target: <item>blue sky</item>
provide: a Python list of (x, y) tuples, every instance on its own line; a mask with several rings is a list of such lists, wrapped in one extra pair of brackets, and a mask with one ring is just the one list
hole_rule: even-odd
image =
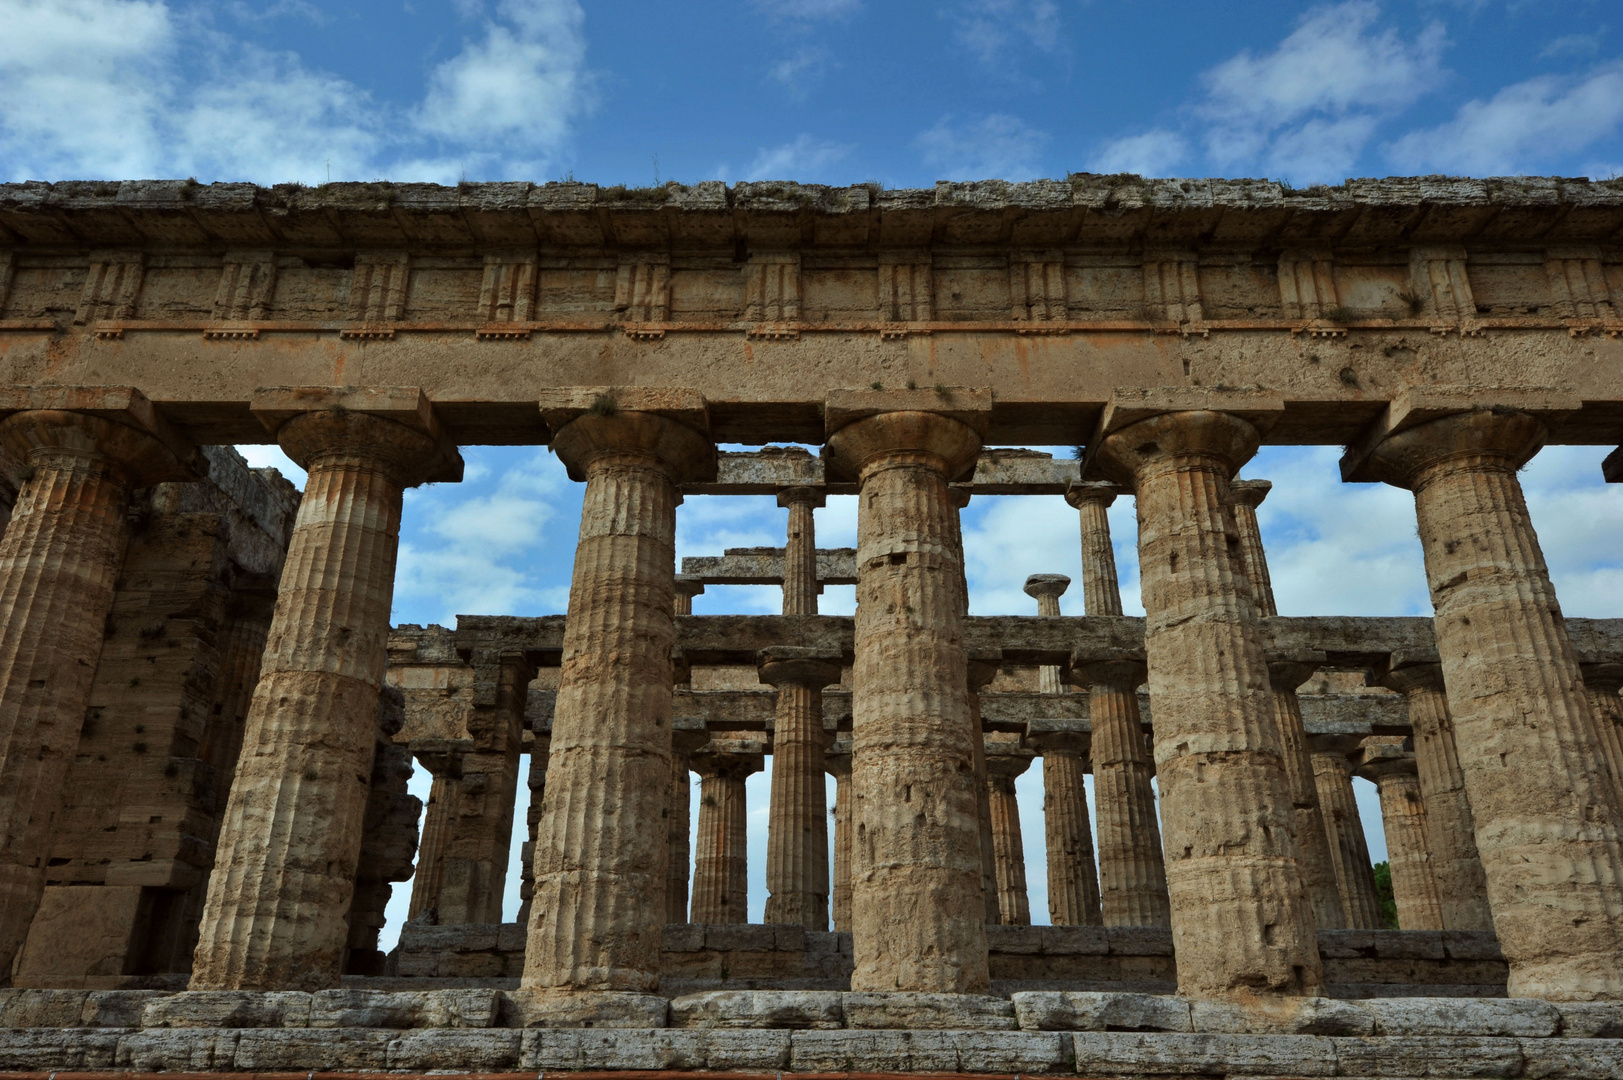
[[(604, 184), (763, 178), (923, 187), (939, 179), (1030, 178), (1082, 170), (1182, 176), (1269, 176), (1303, 185), (1358, 176), (1418, 173), (1612, 175), (1623, 173), (1623, 14), (1599, 0), (1357, 0), (1329, 5), (950, 0), (921, 4), (856, 0), (727, 0), (713, 4), (554, 0), (429, 0), (323, 3), (306, 0), (0, 0), (0, 180), (178, 177), (251, 181), (556, 179), (568, 176)], [(408, 493), (395, 608), (396, 621), (450, 623), (456, 613), (539, 614), (565, 610), (581, 492), (544, 448), (468, 448), (466, 481)], [(1276, 482), (1260, 514), (1283, 614), (1422, 614), (1428, 611), (1411, 497), (1392, 488), (1340, 485), (1330, 448), (1266, 448), (1244, 473)], [(1617, 616), (1623, 606), (1623, 494), (1599, 483), (1600, 448), (1552, 448), (1522, 474), (1535, 521), (1568, 615)], [(981, 498), (963, 515), (972, 610), (978, 614), (1035, 612), (1019, 587), (1029, 572), (1079, 573), (1075, 514), (1058, 499)], [(678, 556), (782, 541), (786, 518), (770, 499), (693, 498), (679, 511)], [(1040, 770), (1020, 779), (1033, 914), (1045, 919)], [(750, 779), (752, 918), (762, 909), (767, 774)], [(1138, 611), (1132, 501), (1124, 498), (1112, 513), (1127, 609)], [(698, 598), (698, 612), (776, 611), (774, 590), (728, 588)], [(854, 544), (855, 499), (838, 497), (816, 515), (824, 546)], [(1372, 787), (1359, 782), (1371, 848), (1385, 856)], [(850, 587), (828, 590), (824, 611), (849, 612)], [(246, 448), (256, 462), (292, 468), (271, 448)], [(397, 888), (389, 938), (403, 915), (405, 887)], [(510, 873), (509, 918), (516, 908), (517, 871)]]

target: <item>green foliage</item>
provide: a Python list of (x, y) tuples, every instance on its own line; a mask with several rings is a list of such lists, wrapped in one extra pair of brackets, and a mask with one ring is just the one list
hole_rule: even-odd
[(1384, 926), (1389, 929), (1400, 929), (1399, 925), (1392, 883), (1390, 864), (1384, 861), (1373, 864), (1373, 874), (1378, 902)]

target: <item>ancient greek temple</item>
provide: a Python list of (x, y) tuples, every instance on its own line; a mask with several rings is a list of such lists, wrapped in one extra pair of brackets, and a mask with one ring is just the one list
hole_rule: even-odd
[[(1623, 181), (1409, 178), (1292, 190), (1270, 182), (1077, 175), (1058, 182), (942, 184), (925, 191), (720, 182), (629, 190), (572, 183), (251, 185), (150, 182), (0, 184), (0, 948), (0, 1072), (647, 1073), (1615, 1078), (1623, 1068), (1623, 619), (1564, 618), (1518, 475), (1543, 446), (1623, 444)], [(566, 615), (462, 613), (452, 626), (390, 625), (405, 490), (462, 479), (461, 447), (548, 445), (584, 495)], [(1433, 613), (1427, 617), (1279, 616), (1256, 512), (1274, 486), (1247, 468), (1261, 446), (1341, 446), (1341, 480), (1411, 491)], [(1082, 579), (1030, 565), (1024, 615), (970, 616), (960, 512), (979, 495), (1068, 502)], [(679, 507), (694, 496), (772, 496), (789, 514), (782, 545), (676, 559)], [(763, 919), (749, 918), (746, 779), (771, 763)], [(1397, 926), (1383, 913), (1353, 779), (1377, 785)], [(707, 587), (781, 587), (782, 615), (692, 614)], [(818, 548), (813, 511), (831, 496), (857, 496), (857, 547)], [(232, 447), (274, 443), (309, 474), (303, 492)], [(1144, 618), (1124, 615), (1116, 544), (1136, 544)], [(379, 948), (391, 889), (411, 896), (398, 944)], [(524, 848), (519, 919), (502, 921), (514, 840)], [(1036, 768), (1042, 795), (1025, 836), (1016, 778)], [(855, 585), (854, 617), (818, 613), (827, 585)], [(1033, 912), (1026, 853), (1042, 851), (1048, 912)], [(434, 778), (426, 806), (406, 789), (415, 764)], [(1600, 471), (1623, 483), (1622, 449)]]

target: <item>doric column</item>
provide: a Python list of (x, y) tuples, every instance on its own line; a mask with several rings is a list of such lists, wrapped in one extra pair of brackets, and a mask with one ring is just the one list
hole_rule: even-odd
[[(1268, 665), (1276, 718), (1284, 750), (1284, 759), (1296, 821), (1300, 876), (1311, 899), (1317, 929), (1338, 929), (1347, 925), (1306, 741), (1297, 690), (1320, 666), (1314, 663), (1275, 662)], [(1259, 615), (1267, 618), (1278, 614), (1256, 511), (1273, 486), (1267, 480), (1235, 480), (1230, 485), (1231, 505), (1239, 538), (1243, 565)]]
[(1028, 737), (1028, 741), (1042, 756), (1043, 765), (1045, 841), (1050, 922), (1054, 925), (1102, 925), (1099, 887), (1095, 873), (1095, 858), (1084, 783), (1090, 742), (1086, 734), (1074, 732), (1054, 732)]
[[(21, 464), (25, 477), (0, 543), (0, 972), (8, 976), (41, 898), (53, 827), (83, 722), (129, 530), (126, 513), (132, 491), (161, 481), (191, 479), (207, 471), (197, 452), (174, 435), (145, 398), (131, 390), (62, 387), (0, 392), (0, 410), (11, 412), (0, 424), (0, 444)], [(63, 411), (76, 405), (98, 413)]]
[(412, 756), (408, 748), (394, 743), (392, 737), (400, 731), (405, 714), (399, 689), (385, 686), (381, 695), (378, 730), (354, 892), (347, 916), (348, 948), (344, 974), (374, 976), (383, 975), (386, 957), (378, 947), (393, 882), (409, 880), (413, 875), (413, 861), (418, 845), (418, 823), (424, 804), (407, 790), (412, 773)]
[(761, 681), (778, 687), (772, 747), (773, 756), (767, 849), (765, 923), (798, 924), (815, 931), (828, 930), (829, 871), (824, 752), (830, 738), (823, 725), (822, 687), (840, 681), (839, 656), (808, 648), (782, 646), (763, 649), (758, 658)]
[[(553, 448), (575, 479), (586, 482), (549, 755), (549, 774), (536, 855), (536, 884), (521, 988), (532, 991), (648, 991), (657, 987), (666, 904), (675, 610), (674, 533), (679, 483), (714, 474), (715, 458), (703, 399), (689, 391), (618, 388), (562, 391), (543, 400), (542, 413), (553, 433)], [(661, 409), (658, 414), (636, 410), (638, 403)]]
[(703, 924), (747, 923), (748, 919), (746, 778), (763, 768), (762, 744), (741, 740), (713, 740), (691, 758), (694, 768), (701, 778), (699, 812), (695, 850), (691, 922)]
[(987, 758), (985, 750), (984, 727), (980, 702), (980, 690), (995, 678), (1001, 666), (1001, 651), (977, 651), (968, 654), (967, 666), (968, 678), (967, 701), (972, 729), (978, 734), (973, 752), (977, 802), (977, 829), (979, 842), (981, 889), (987, 925), (998, 925), (1001, 919)]
[(468, 727), (474, 739), (474, 750), (462, 755), (457, 808), (443, 846), (437, 908), (440, 925), (500, 923), (507, 868), (510, 857), (528, 687), (536, 668), (523, 654), (475, 647), (470, 658), (475, 673)]
[(1582, 665), (1582, 677), (1597, 731), (1599, 748), (1618, 788), (1623, 792), (1623, 701), (1620, 697), (1620, 690), (1623, 686), (1623, 663), (1593, 663)]
[[(1344, 476), (1382, 480), (1413, 491), (1435, 617), (1437, 642), (1495, 928), (1509, 966), (1509, 994), (1568, 1000), (1623, 996), (1623, 848), (1618, 794), (1596, 749), (1599, 737), (1575, 656), (1515, 472), (1544, 442), (1544, 425), (1530, 415), (1507, 409), (1482, 409), (1421, 423), (1382, 438), (1361, 463), (1355, 454), (1343, 460)], [(1405, 412), (1394, 403), (1385, 423), (1397, 426)]]
[[(532, 731), (532, 741), (530, 745), (530, 763), (526, 780), (530, 798), (526, 814), (527, 841), (521, 846), (520, 869), (520, 905), (516, 921), (521, 925), (528, 926), (533, 905), (535, 852), (543, 807), (549, 758), (550, 733), (546, 730)], [(678, 921), (685, 921), (685, 888), (682, 915)], [(685, 884), (685, 858), (683, 868)]]
[(667, 824), (669, 841), (666, 882), (666, 923), (687, 923), (689, 919), (689, 877), (691, 866), (692, 844), (691, 788), (692, 756), (709, 741), (704, 732), (695, 730), (673, 731), (671, 789)]
[(363, 392), (321, 389), (261, 391), (253, 407), (287, 454), (309, 472), (293, 529), (259, 681), (253, 697), (204, 908), (190, 986), (194, 989), (323, 989), (338, 985), (345, 953), (345, 917), (352, 897), (373, 755), (378, 697), (384, 673), (403, 490), (425, 480), (460, 480), (462, 460), (442, 435), (425, 399), (418, 390)]
[[(1028, 577), (1024, 586), (1024, 592), (1038, 600), (1039, 617), (1057, 617), (1061, 614), (1059, 598), (1070, 585), (1070, 577), (1060, 574), (1036, 574)], [(1039, 691), (1043, 693), (1063, 693), (1066, 688), (1058, 665), (1044, 665), (1039, 668)]]
[(430, 773), (432, 778), (428, 802), (424, 812), (407, 917), (416, 918), (426, 912), (434, 912), (436, 923), (443, 877), (445, 848), (458, 807), (457, 789), (461, 770), (461, 755), (435, 754), (420, 756), (419, 761)]
[(833, 861), (830, 891), (831, 913), (835, 932), (849, 932), (851, 911), (851, 867), (850, 786), (851, 768), (850, 739), (838, 739), (824, 756), (825, 768), (836, 780), (836, 800), (833, 815), (835, 827)]
[(1366, 742), (1360, 774), (1376, 782), (1379, 793), (1395, 905), (1401, 930), (1443, 930), (1440, 899), (1430, 860), (1426, 814), (1414, 758), (1400, 743), (1373, 741)]
[(992, 743), (987, 756), (988, 786), (1000, 924), (1005, 925), (1030, 925), (1031, 921), (1025, 870), (1025, 857), (1015, 780), (1029, 768), (1033, 755), (1017, 745)]
[(1333, 862), (1349, 929), (1380, 929), (1384, 926), (1374, 882), (1371, 858), (1351, 783), (1351, 764), (1344, 750), (1333, 747), (1312, 750), (1310, 755)]
[(1434, 662), (1399, 663), (1386, 670), (1380, 684), (1406, 694), (1413, 731), (1414, 754), (1423, 806), (1431, 872), (1440, 903), (1441, 927), (1450, 930), (1492, 931), (1493, 923), (1487, 900), (1486, 883), (1474, 836), (1474, 821), (1465, 789), (1440, 665)]
[(1122, 608), (1113, 545), (1110, 533), (1107, 511), (1122, 490), (1120, 485), (1107, 481), (1083, 481), (1071, 483), (1066, 494), (1067, 502), (1079, 511), (1084, 605), (1085, 615), (1117, 616), (1122, 614)]
[(1251, 423), (1227, 412), (1173, 412), (1132, 423), (1103, 438), (1096, 458), (1115, 480), (1132, 483), (1137, 495), (1142, 592), (1147, 615), (1145, 643), (1151, 699), (1155, 704), (1155, 747), (1180, 993), (1193, 997), (1321, 993), (1322, 977), (1311, 907), (1298, 870), (1294, 812), (1257, 617), (1227, 506), (1229, 479), (1256, 450), (1261, 435)]
[(825, 496), (821, 489), (806, 487), (793, 487), (778, 492), (778, 505), (789, 509), (786, 545), (784, 554), (783, 615), (817, 614), (820, 589), (818, 580), (814, 520), (814, 509), (825, 504)]
[(704, 593), (705, 587), (702, 581), (692, 575), (679, 574), (675, 575), (675, 614), (680, 615), (691, 615), (693, 598)]
[[(857, 605), (853, 678), (853, 787), (858, 841), (853, 848), (853, 991), (987, 992), (989, 984), (977, 824), (973, 730), (963, 638), (963, 560), (948, 483), (973, 467), (982, 441), (970, 423), (938, 413), (911, 410), (870, 414), (832, 398), (826, 412), (834, 465), (860, 484)], [(932, 396), (949, 402), (989, 397), (981, 392), (944, 390)], [(920, 391), (893, 397), (922, 403), (933, 395)], [(884, 393), (850, 398), (884, 401)]]

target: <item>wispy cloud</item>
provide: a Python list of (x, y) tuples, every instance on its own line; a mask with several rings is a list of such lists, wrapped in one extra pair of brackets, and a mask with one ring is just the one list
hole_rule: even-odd
[(1600, 49), (1600, 39), (1604, 32), (1603, 28), (1592, 33), (1565, 35), (1552, 40), (1541, 49), (1538, 55), (1540, 59), (1556, 59), (1594, 56)]
[(1013, 49), (1031, 47), (1043, 52), (1058, 52), (1062, 47), (1060, 11), (1056, 0), (956, 0), (941, 11), (953, 25), (955, 38), (987, 66), (1001, 66)]
[(832, 52), (820, 46), (807, 46), (797, 50), (789, 56), (772, 65), (768, 70), (768, 76), (785, 87), (791, 96), (798, 100), (805, 98), (813, 86), (820, 82), (833, 61)]
[(968, 181), (995, 178), (1011, 180), (1032, 179), (1040, 174), (1042, 153), (1049, 139), (1048, 133), (1032, 128), (1016, 116), (998, 113), (959, 123), (956, 117), (946, 116), (914, 139), (912, 144), (926, 165), (935, 170), (939, 179)]
[(826, 180), (829, 167), (845, 159), (853, 149), (852, 145), (839, 143), (803, 133), (790, 142), (774, 147), (761, 149), (745, 170), (744, 180)]
[(1149, 177), (1169, 175), (1189, 157), (1191, 148), (1188, 140), (1180, 133), (1159, 128), (1117, 139), (1103, 146), (1090, 161), (1089, 167), (1092, 171), (1102, 173), (1134, 173)]
[(1623, 122), (1623, 62), (1613, 62), (1576, 77), (1541, 76), (1506, 87), (1487, 100), (1475, 99), (1462, 106), (1452, 120), (1432, 128), (1414, 131), (1396, 140), (1388, 149), (1389, 159), (1400, 169), (1415, 171), (1436, 170), (1484, 175), (1510, 174), (1537, 169), (1554, 154), (1580, 151), (1613, 137)]
[[(377, 102), (365, 90), (335, 75), (308, 67), (296, 54), (264, 50), (149, 0), (0, 0), (0, 145), (4, 178), (197, 176), (202, 179), (301, 180), (350, 179), (389, 173), (405, 178), (455, 179), (463, 168), (490, 174), (539, 173), (567, 141), (571, 126), (591, 102), (581, 10), (577, 0), (501, 0), (475, 40), (430, 72), (421, 102), (403, 114)], [(300, 0), (287, 0), (260, 13), (301, 13)]]

